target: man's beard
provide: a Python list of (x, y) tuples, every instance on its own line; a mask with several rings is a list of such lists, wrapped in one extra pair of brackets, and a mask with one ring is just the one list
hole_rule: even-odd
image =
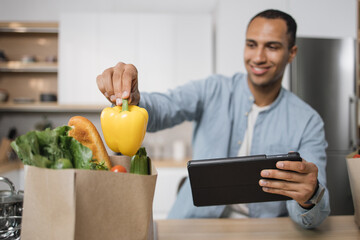
[(249, 79), (252, 85), (257, 88), (260, 89), (264, 90), (271, 89), (280, 81), (281, 83), (281, 77), (275, 78), (272, 79), (272, 80), (260, 83), (256, 83), (252, 78), (253, 77), (249, 76)]

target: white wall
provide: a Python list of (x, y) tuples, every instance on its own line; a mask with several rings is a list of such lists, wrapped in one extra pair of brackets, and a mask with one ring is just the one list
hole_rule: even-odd
[(0, 0), (0, 21), (59, 21), (61, 13), (82, 12), (105, 12), (109, 13), (122, 12), (140, 12), (173, 13), (208, 13), (212, 12), (217, 1), (217, 0), (144, 0), (62, 0)]
[(107, 13), (70, 13), (62, 15), (60, 22), (60, 33), (58, 99), (60, 104), (107, 104), (107, 101), (96, 87), (96, 76), (109, 67), (113, 66), (120, 61), (133, 64), (137, 67), (139, 75), (139, 87), (140, 91), (154, 92), (152, 91), (164, 92), (190, 80), (203, 78), (213, 73), (213, 63), (212, 20), (210, 14), (159, 14), (119, 13), (115, 14)]
[(269, 8), (276, 8), (282, 10), (286, 10), (287, 6), (287, 0), (265, 0), (249, 1), (227, 0), (221, 0), (218, 6), (216, 16), (216, 72), (227, 75), (231, 75), (238, 71), (245, 72), (246, 70), (243, 61), (243, 55), (245, 43), (245, 35), (248, 22), (256, 13)]
[(267, 8), (277, 8), (288, 12), (293, 15), (298, 24), (298, 36), (327, 37), (356, 37), (357, 12), (357, 0), (258, 0), (254, 1), (250, 0), (184, 0), (180, 1), (174, 0), (105, 0), (101, 1), (93, 0), (64, 0), (60, 1), (54, 0), (0, 0), (0, 21), (59, 21), (61, 13), (81, 12), (105, 12), (109, 13), (130, 12), (175, 13), (211, 13), (216, 11), (216, 54), (215, 71), (222, 74), (231, 75), (235, 72), (244, 70), (242, 55), (244, 44), (245, 28), (250, 18), (256, 13)]
[[(245, 68), (243, 62), (243, 51), (245, 44), (245, 38), (246, 28), (249, 21), (254, 15), (263, 10), (270, 8), (278, 9), (287, 12), (293, 16), (297, 22), (298, 28), (298, 36), (333, 38), (356, 37), (357, 32), (356, 28), (357, 20), (357, 0), (294, 0), (265, 0), (249, 1), (227, 0), (220, 0), (216, 13), (216, 66), (215, 71), (222, 74), (231, 75), (238, 71), (245, 72)], [(287, 69), (283, 81), (284, 88), (289, 88), (289, 75)]]

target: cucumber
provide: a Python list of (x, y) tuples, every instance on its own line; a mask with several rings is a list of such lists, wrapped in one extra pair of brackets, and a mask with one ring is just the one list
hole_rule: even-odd
[(150, 173), (150, 158), (147, 157), (147, 153), (145, 147), (141, 147), (137, 152), (131, 159), (130, 173), (138, 174), (143, 175), (149, 175)]

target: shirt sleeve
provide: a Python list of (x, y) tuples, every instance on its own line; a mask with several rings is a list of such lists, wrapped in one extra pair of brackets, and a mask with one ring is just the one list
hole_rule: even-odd
[(326, 187), (326, 154), (325, 150), (327, 146), (327, 143), (325, 139), (324, 124), (320, 116), (315, 112), (310, 118), (304, 130), (300, 148), (299, 151), (303, 159), (309, 162), (313, 162), (318, 168), (318, 180), (321, 185), (325, 187), (325, 192), (320, 202), (310, 209), (304, 209), (294, 200), (287, 201), (287, 206), (290, 217), (301, 226), (309, 229), (314, 228), (320, 225), (330, 213), (329, 193)]
[(144, 107), (149, 112), (149, 120), (147, 129), (149, 132), (153, 132), (172, 127), (185, 121), (198, 121), (201, 117), (203, 111), (204, 105), (207, 100), (209, 93), (209, 85), (214, 85), (215, 81), (213, 75), (208, 78), (203, 80), (192, 81), (169, 91), (165, 93), (159, 93), (155, 92), (153, 93), (141, 92), (139, 106)]

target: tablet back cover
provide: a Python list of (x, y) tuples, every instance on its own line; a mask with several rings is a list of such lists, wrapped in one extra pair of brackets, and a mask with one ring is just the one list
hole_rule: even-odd
[[(265, 179), (259, 175), (262, 169), (276, 169), (276, 161), (285, 160), (284, 157), (289, 156), (287, 153), (286, 155), (275, 155), (266, 157), (266, 155), (257, 155), (253, 156), (203, 160), (192, 160), (188, 162), (188, 169), (194, 204), (196, 206), (224, 205), (242, 203), (260, 202), (271, 201), (288, 200), (291, 198), (281, 195), (268, 193), (264, 192), (259, 184), (259, 179)], [(286, 160), (301, 160), (299, 153), (295, 153)]]

